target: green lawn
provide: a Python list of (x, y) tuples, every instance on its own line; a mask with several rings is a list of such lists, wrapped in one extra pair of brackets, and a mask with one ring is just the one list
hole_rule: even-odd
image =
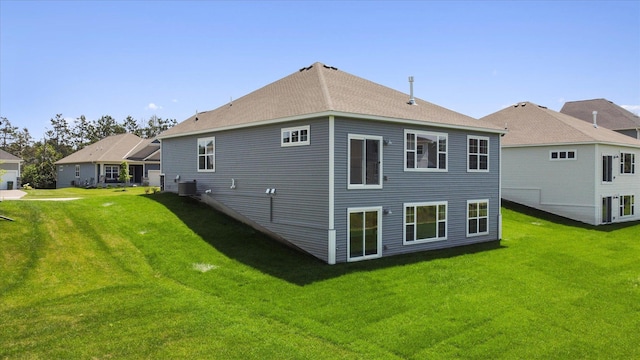
[(595, 228), (519, 209), (504, 209), (504, 239), (500, 246), (483, 245), (331, 266), (289, 249), (187, 198), (169, 194), (82, 190), (73, 202), (7, 201), (0, 203), (0, 213), (17, 221), (0, 221), (0, 359), (640, 359), (640, 223)]

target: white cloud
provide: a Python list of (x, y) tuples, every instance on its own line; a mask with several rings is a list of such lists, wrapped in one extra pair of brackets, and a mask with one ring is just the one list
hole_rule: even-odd
[(621, 107), (627, 110), (636, 114), (639, 114), (640, 112), (640, 105), (621, 105)]
[(179, 100), (175, 99), (170, 100), (174, 103), (178, 103), (178, 101)]
[(147, 109), (151, 110), (155, 110), (162, 109), (162, 106), (159, 106), (154, 103), (149, 103), (146, 108)]

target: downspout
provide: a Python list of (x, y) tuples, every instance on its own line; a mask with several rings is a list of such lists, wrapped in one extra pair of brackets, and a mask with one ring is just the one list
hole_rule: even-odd
[(336, 264), (336, 246), (335, 213), (335, 120), (333, 115), (329, 115), (329, 120), (329, 170), (329, 179), (328, 188), (329, 186), (328, 213), (328, 257), (327, 262), (331, 265)]

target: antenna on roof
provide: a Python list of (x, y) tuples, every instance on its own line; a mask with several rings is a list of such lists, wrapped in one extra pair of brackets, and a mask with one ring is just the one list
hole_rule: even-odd
[(598, 128), (597, 121), (597, 116), (598, 112), (597, 111), (593, 111), (592, 113), (593, 117), (593, 126), (594, 128)]
[(410, 84), (410, 98), (407, 104), (414, 105), (416, 104), (413, 92), (413, 86), (414, 78), (413, 76), (409, 76), (408, 80)]

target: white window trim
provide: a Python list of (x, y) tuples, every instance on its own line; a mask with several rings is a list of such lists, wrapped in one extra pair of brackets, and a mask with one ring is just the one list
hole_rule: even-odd
[[(382, 189), (383, 187), (383, 137), (379, 136), (370, 135), (352, 134), (348, 134), (348, 139), (347, 168), (347, 189)], [(379, 173), (378, 184), (351, 184), (351, 139), (366, 140), (375, 140), (379, 141)]]
[[(281, 129), (281, 137), (280, 135), (281, 143), (281, 147), (285, 147), (300, 146), (310, 145), (310, 125), (302, 126), (284, 128)], [(299, 134), (298, 137), (298, 141), (294, 142), (284, 142), (284, 135), (287, 131), (290, 135), (292, 131), (296, 131), (301, 132), (299, 131), (306, 130), (307, 135), (307, 139), (301, 142)]]
[[(623, 176), (632, 176), (636, 174), (636, 154), (632, 152), (620, 152), (620, 161), (619, 174)], [(628, 173), (622, 171), (623, 169), (623, 156), (626, 155), (632, 155), (633, 160), (632, 163), (632, 172)]]
[[(437, 202), (427, 202), (405, 203), (403, 205), (403, 245), (410, 245), (440, 241), (444, 241), (447, 240), (448, 232), (448, 216), (449, 209), (447, 201), (439, 201)], [(407, 216), (406, 211), (407, 207), (413, 207), (413, 208), (425, 206), (439, 206), (441, 205), (445, 205), (446, 209), (444, 224), (445, 222), (445, 236), (425, 239), (418, 239), (411, 241), (407, 241), (406, 236), (406, 228), (407, 224), (406, 220)], [(440, 219), (436, 219), (436, 223), (439, 223)], [(436, 225), (436, 231), (438, 231), (438, 225)], [(440, 212), (436, 210), (437, 214)], [(417, 228), (417, 224), (415, 230)]]
[[(105, 164), (103, 168), (104, 168), (104, 172), (105, 180), (118, 180), (119, 178), (119, 165), (109, 165)], [(116, 168), (116, 173), (115, 171), (116, 176), (114, 177), (107, 177), (107, 168), (113, 169), (111, 168)], [(108, 173), (113, 174), (113, 170)]]
[[(415, 172), (448, 172), (449, 167), (448, 163), (449, 159), (449, 144), (448, 133), (435, 132), (419, 130), (405, 129), (404, 132), (404, 136), (403, 163), (404, 171)], [(446, 142), (446, 148), (445, 155), (446, 153), (445, 167), (444, 169), (436, 168), (408, 168), (406, 159), (407, 155), (407, 134), (421, 135), (444, 137)], [(439, 160), (439, 145), (438, 143), (438, 162)]]
[[(613, 184), (616, 177), (616, 173), (617, 169), (615, 164), (614, 166), (615, 160), (615, 156), (612, 154), (606, 153), (602, 153), (599, 162), (599, 166), (600, 174), (599, 172), (598, 176), (600, 179), (602, 185), (609, 185)], [(611, 181), (606, 181), (603, 177), (604, 169), (603, 158), (606, 157), (611, 157)]]
[(76, 164), (75, 167), (75, 178), (80, 178), (80, 165)]
[[(635, 195), (631, 194), (626, 194), (624, 195), (620, 195), (619, 198), (618, 205), (619, 209), (618, 214), (620, 218), (630, 218), (634, 217), (636, 213), (635, 208)], [(622, 213), (624, 208), (623, 197), (630, 197), (633, 201), (631, 205), (631, 211), (632, 213), (628, 215), (620, 214)]]
[[(197, 140), (196, 153), (196, 164), (197, 172), (215, 172), (216, 164), (216, 146), (215, 137), (208, 137), (204, 138), (198, 138)], [(205, 142), (212, 141), (213, 143), (213, 169), (200, 169), (199, 165), (199, 161), (201, 154), (199, 154), (199, 150), (200, 144), (201, 141), (207, 143)], [(204, 156), (208, 156), (206, 153), (205, 155), (201, 155)]]
[[(549, 153), (549, 160), (552, 161), (572, 161), (577, 160), (577, 150), (575, 149), (568, 149), (566, 150), (550, 150)], [(567, 157), (563, 158), (560, 158), (560, 153), (561, 153), (563, 152), (567, 153)], [(569, 151), (574, 153), (574, 157), (569, 159), (568, 155)], [(552, 155), (554, 153), (558, 153), (558, 158), (553, 158)]]
[[(489, 234), (490, 224), (490, 214), (489, 199), (475, 199), (473, 200), (468, 200), (465, 210), (466, 212), (465, 219), (466, 217), (466, 236), (469, 237), (481, 236)], [(472, 203), (478, 203), (478, 204), (486, 202), (487, 206), (487, 216), (486, 214), (487, 222), (487, 230), (484, 232), (470, 233), (469, 224), (469, 205)], [(477, 217), (478, 220), (482, 217)]]
[[(490, 172), (490, 138), (488, 137), (472, 135), (467, 135), (467, 172)], [(487, 169), (470, 169), (469, 156), (471, 155), (470, 150), (469, 140), (474, 139), (479, 140), (487, 140)], [(479, 152), (474, 154), (480, 156), (482, 155)], [(478, 144), (478, 150), (480, 147), (479, 142)], [(481, 163), (478, 159), (478, 165)]]
[[(346, 254), (347, 258), (347, 262), (353, 262), (372, 259), (379, 258), (382, 256), (382, 207), (381, 206), (377, 207), (361, 207), (347, 208), (347, 225), (346, 229), (347, 231), (346, 236), (347, 250)], [(377, 232), (377, 253), (372, 255), (368, 255), (357, 257), (352, 258), (350, 255), (350, 214), (352, 213), (369, 212), (371, 211), (375, 211), (378, 213)]]

